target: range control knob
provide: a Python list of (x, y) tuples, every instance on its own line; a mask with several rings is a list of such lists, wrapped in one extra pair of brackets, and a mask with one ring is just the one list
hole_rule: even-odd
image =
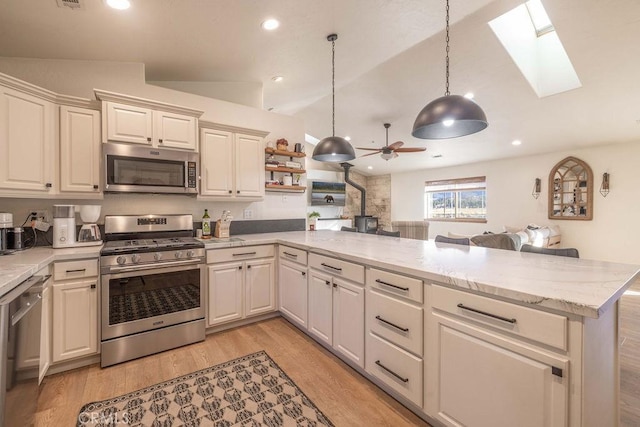
[(126, 258), (123, 256), (118, 256), (116, 259), (117, 264), (122, 265), (124, 265), (126, 262)]
[(140, 261), (141, 257), (139, 254), (136, 254), (132, 255), (131, 259), (133, 263), (138, 263)]
[(193, 250), (188, 250), (186, 256), (187, 254), (187, 258), (191, 258), (194, 257), (195, 253)]
[(181, 251), (176, 251), (174, 255), (176, 259), (179, 259), (183, 257), (183, 252)]
[(155, 253), (154, 256), (154, 260), (159, 261), (162, 259), (162, 254), (160, 253)]

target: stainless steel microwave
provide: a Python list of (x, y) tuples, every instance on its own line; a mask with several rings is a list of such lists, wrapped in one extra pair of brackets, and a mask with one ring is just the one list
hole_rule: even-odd
[(126, 144), (110, 143), (104, 143), (103, 147), (105, 179), (104, 184), (104, 192), (162, 193), (185, 194), (197, 194), (199, 182), (199, 160), (198, 153), (176, 150), (171, 150)]

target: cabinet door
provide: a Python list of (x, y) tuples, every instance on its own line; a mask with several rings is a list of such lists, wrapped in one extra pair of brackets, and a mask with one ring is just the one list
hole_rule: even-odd
[(331, 276), (322, 274), (312, 270), (310, 274), (309, 283), (309, 299), (308, 303), (309, 311), (309, 323), (308, 330), (320, 340), (330, 345), (334, 343), (333, 332), (333, 321), (332, 317), (333, 301), (333, 284)]
[(279, 281), (278, 285), (279, 303), (279, 310), (287, 316), (287, 318), (298, 323), (302, 328), (307, 329), (308, 316), (307, 303), (308, 289), (306, 267), (297, 266), (281, 261), (279, 267)]
[(353, 361), (359, 366), (364, 368), (364, 288), (350, 283), (341, 279), (333, 278), (334, 285), (333, 292), (333, 347), (338, 351)]
[(224, 263), (210, 266), (208, 275), (209, 279), (208, 296), (208, 325), (210, 326), (232, 320), (243, 318), (243, 280), (242, 262), (235, 262), (233, 263)]
[(53, 283), (53, 311), (52, 321), (53, 352), (52, 357), (53, 363), (81, 356), (97, 353), (98, 343), (97, 279), (64, 283)]
[[(151, 145), (152, 143), (153, 125), (153, 111), (149, 109), (140, 107), (110, 102), (106, 102), (106, 136), (103, 131), (103, 141), (115, 141)], [(103, 115), (105, 114), (103, 109)]]
[(98, 111), (74, 107), (60, 106), (60, 191), (98, 193), (100, 180), (99, 169), (101, 152), (100, 141), (100, 115)]
[(42, 294), (41, 328), (40, 335), (39, 383), (41, 383), (49, 368), (51, 361), (51, 287), (49, 284), (45, 284)]
[(249, 316), (273, 311), (276, 309), (275, 298), (275, 282), (274, 259), (261, 259), (263, 260), (247, 261), (245, 263), (246, 268), (245, 275), (245, 315)]
[(196, 117), (160, 111), (154, 111), (154, 119), (155, 131), (154, 136), (155, 142), (160, 147), (179, 148), (189, 150), (197, 150), (197, 121)]
[(569, 375), (568, 361), (555, 358), (544, 352), (521, 346), (507, 338), (502, 339), (492, 334), (485, 334), (482, 330), (451, 319), (432, 316), (433, 323), (427, 344), (428, 351), (426, 384), (427, 396), (425, 400), (428, 414), (449, 426), (510, 427), (566, 426), (568, 421), (567, 411)]
[(35, 191), (45, 193), (51, 190), (54, 184), (53, 177), (55, 129), (55, 108), (53, 103), (7, 88), (0, 88), (0, 188), (6, 189)]
[(201, 135), (201, 189), (200, 191), (202, 195), (215, 196), (232, 196), (234, 192), (233, 181), (233, 136), (230, 132), (207, 129), (203, 129)]
[(235, 176), (236, 182), (235, 197), (255, 197), (264, 196), (264, 151), (262, 138), (247, 135), (235, 134)]

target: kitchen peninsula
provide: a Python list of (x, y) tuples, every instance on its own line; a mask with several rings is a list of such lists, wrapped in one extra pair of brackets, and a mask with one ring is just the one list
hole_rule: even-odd
[[(206, 241), (207, 256), (214, 258), (218, 249), (278, 244), (278, 309), (286, 318), (416, 413), (447, 425), (468, 425), (468, 420), (481, 415), (488, 425), (543, 425), (584, 426), (618, 425), (617, 301), (640, 274), (638, 266), (446, 244), (357, 233), (327, 231), (301, 232), (236, 235), (243, 241)], [(320, 305), (313, 290), (333, 283), (333, 343), (319, 338), (312, 311)], [(285, 271), (287, 264), (302, 273), (304, 290), (303, 314), (294, 318), (283, 303)], [(9, 282), (18, 284), (21, 280), (11, 274), (13, 264), (25, 264), (27, 258), (38, 267), (52, 256), (50, 250), (38, 249), (32, 252), (0, 259), (0, 289)], [(337, 311), (343, 301), (359, 301), (362, 309)], [(337, 342), (353, 330), (360, 338), (356, 344)], [(341, 315), (349, 318), (348, 324), (336, 324)], [(42, 251), (43, 260), (35, 260), (36, 251)]]

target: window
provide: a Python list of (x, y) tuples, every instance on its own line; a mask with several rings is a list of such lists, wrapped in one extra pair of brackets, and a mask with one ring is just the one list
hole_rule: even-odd
[(486, 177), (477, 177), (447, 180), (429, 181), (425, 182), (425, 208), (426, 218), (430, 220), (453, 221), (480, 222), (486, 222)]

